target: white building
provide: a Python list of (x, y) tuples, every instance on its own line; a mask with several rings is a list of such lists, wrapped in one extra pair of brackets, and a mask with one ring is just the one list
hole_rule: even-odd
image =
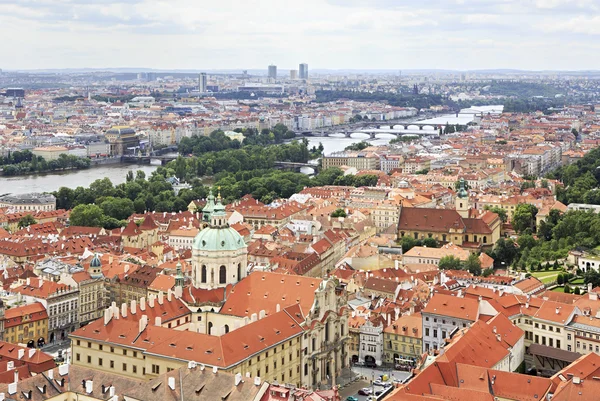
[(374, 363), (378, 366), (382, 365), (383, 349), (383, 331), (384, 327), (382, 322), (376, 326), (368, 319), (361, 327), (359, 333), (359, 360), (370, 366)]

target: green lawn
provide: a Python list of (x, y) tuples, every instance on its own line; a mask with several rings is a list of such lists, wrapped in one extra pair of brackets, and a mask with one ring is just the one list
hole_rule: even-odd
[(542, 283), (546, 284), (555, 281), (558, 274), (563, 272), (562, 271), (545, 271), (535, 272), (531, 273), (531, 275), (539, 279)]
[(584, 279), (582, 278), (578, 278), (569, 283), (571, 284), (574, 285), (583, 285), (584, 283)]
[(557, 292), (564, 293), (564, 287), (556, 287), (552, 289), (553, 292)]

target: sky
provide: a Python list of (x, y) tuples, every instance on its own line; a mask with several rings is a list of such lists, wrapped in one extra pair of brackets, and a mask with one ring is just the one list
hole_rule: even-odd
[(442, 69), (465, 70), (506, 68), (532, 70), (577, 70), (600, 69), (600, 0), (218, 0), (0, 0), (0, 68), (7, 70), (22, 69), (87, 68), (138, 68), (207, 70), (216, 69), (265, 69), (272, 63), (283, 69), (297, 69), (300, 62), (307, 62), (310, 69)]

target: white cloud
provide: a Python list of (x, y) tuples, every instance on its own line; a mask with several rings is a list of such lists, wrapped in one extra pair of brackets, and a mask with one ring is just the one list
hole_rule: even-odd
[[(600, 34), (600, 17), (589, 16), (598, 1), (592, 0), (370, 0), (315, 0), (293, 1), (269, 0), (18, 0), (0, 0), (0, 36), (10, 37), (19, 31), (19, 41), (0, 41), (0, 51), (14, 55), (2, 61), (0, 68), (130, 67), (215, 69), (220, 68), (240, 69), (261, 68), (272, 62), (283, 68), (296, 68), (299, 62), (308, 61), (312, 68), (447, 68), (464, 69), (487, 68), (551, 68), (558, 64), (546, 55), (555, 55), (557, 46), (561, 48), (561, 68), (592, 68), (600, 63), (600, 55), (588, 54), (584, 61), (590, 65), (581, 65), (583, 50), (574, 44), (594, 44), (592, 35)], [(579, 64), (569, 66), (576, 58)]]

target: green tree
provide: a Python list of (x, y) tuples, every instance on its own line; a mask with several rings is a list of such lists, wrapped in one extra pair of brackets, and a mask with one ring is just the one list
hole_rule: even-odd
[(518, 251), (512, 239), (508, 239), (500, 238), (496, 243), (492, 253), (494, 259), (496, 263), (500, 263), (504, 262), (506, 266), (511, 265), (518, 254)]
[(578, 295), (582, 294), (581, 293), (580, 287), (579, 286), (575, 286), (574, 291), (573, 289), (573, 294)]
[(481, 262), (476, 254), (470, 254), (468, 258), (464, 263), (463, 266), (464, 270), (468, 271), (472, 274), (476, 276), (480, 276), (482, 274), (481, 263)]
[(441, 258), (438, 265), (439, 269), (446, 270), (456, 270), (460, 269), (462, 264), (461, 260), (453, 255), (449, 255)]
[(570, 288), (569, 284), (565, 284), (564, 287), (564, 293), (568, 294), (571, 293), (571, 286)]
[(433, 248), (437, 248), (439, 245), (438, 241), (434, 238), (432, 238), (428, 237), (428, 238), (423, 239), (422, 243), (424, 244), (422, 245), (428, 247)]
[(600, 286), (600, 272), (597, 271), (593, 269), (589, 269), (584, 275), (584, 282), (585, 284), (589, 284), (591, 283), (593, 288)]
[(133, 171), (129, 170), (126, 175), (126, 182), (129, 182), (134, 180), (134, 176)]
[(76, 206), (71, 212), (69, 219), (71, 225), (76, 226), (99, 227), (103, 227), (105, 217), (103, 211), (99, 206), (92, 204), (82, 204)]
[(560, 285), (564, 284), (564, 278), (563, 274), (558, 274), (556, 280), (557, 280), (557, 284)]
[(347, 217), (347, 215), (344, 209), (341, 208), (337, 208), (331, 215), (331, 217), (337, 218), (340, 217)]
[(481, 275), (483, 277), (489, 277), (489, 276), (494, 274), (494, 269), (492, 268), (488, 268), (484, 270), (483, 271)]
[(402, 252), (405, 253), (407, 252), (415, 246), (417, 246), (417, 240), (409, 236), (403, 236), (400, 241), (402, 248)]
[(37, 222), (34, 217), (30, 214), (27, 214), (27, 215), (21, 218), (18, 223), (18, 227), (21, 228), (27, 227), (31, 225), (36, 224)]
[(538, 210), (534, 205), (522, 203), (518, 204), (513, 215), (512, 223), (513, 227), (517, 232), (521, 233), (528, 229), (535, 231), (535, 218), (537, 214)]
[(124, 220), (130, 217), (134, 212), (134, 205), (133, 201), (127, 198), (120, 198), (108, 197), (103, 199), (99, 206), (107, 217), (113, 218), (117, 220)]

